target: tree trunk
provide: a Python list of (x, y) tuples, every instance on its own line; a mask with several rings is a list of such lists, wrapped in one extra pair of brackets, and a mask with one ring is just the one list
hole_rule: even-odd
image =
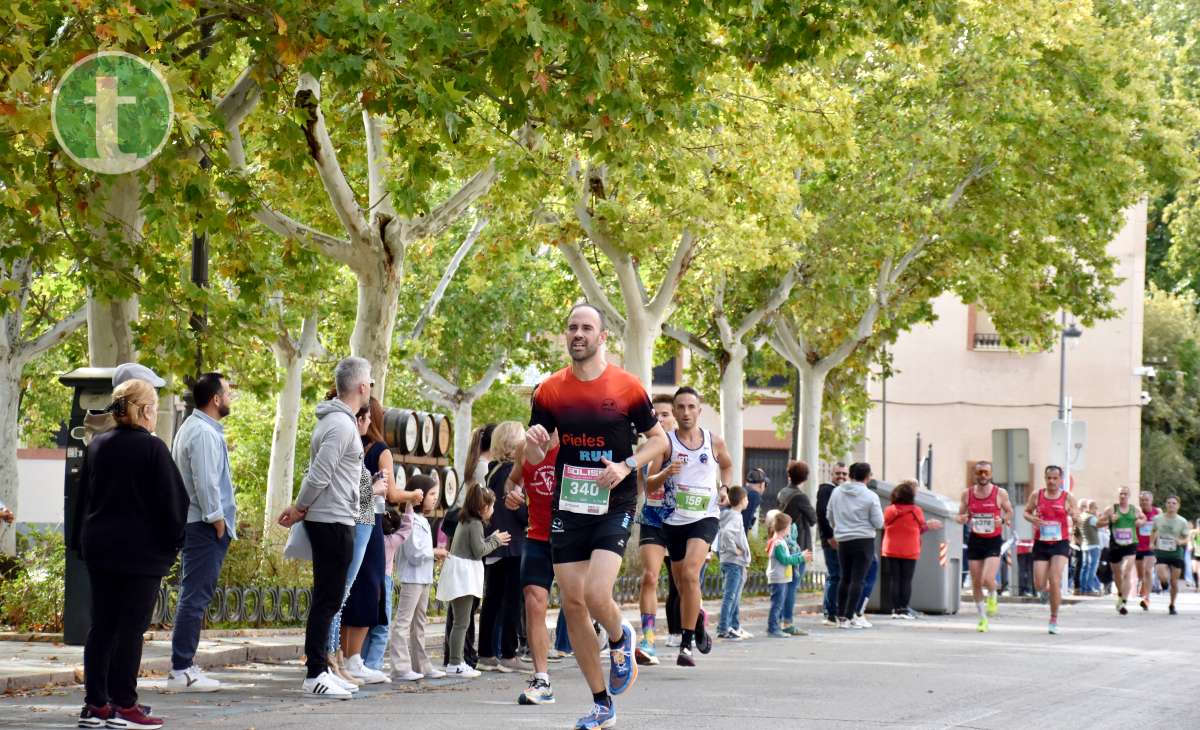
[(469, 477), (464, 472), (473, 429), (473, 399), (464, 398), (455, 404), (453, 409), (454, 449), (454, 467), (460, 478), (460, 484), (465, 486)]
[(379, 273), (358, 273), (358, 300), (356, 318), (350, 344), (352, 355), (365, 358), (371, 363), (371, 373), (376, 384), (373, 394), (383, 404), (384, 399), (393, 331), (398, 309), (398, 299), (402, 278), (398, 269), (389, 269)]
[(732, 462), (735, 482), (740, 483), (744, 476), (743, 407), (745, 380), (744, 366), (748, 351), (744, 345), (739, 344), (728, 350), (728, 361), (722, 369), (720, 383), (720, 406), (723, 434)]
[[(21, 518), (18, 493), (19, 489), (17, 453), (19, 433), (18, 420), (18, 407), (20, 395), (20, 378), (23, 365), (9, 358), (0, 359), (0, 498), (17, 517)], [(15, 555), (15, 526), (0, 522), (0, 533), (4, 534), (0, 542), (0, 553)]]
[(661, 322), (647, 322), (644, 313), (630, 313), (623, 332), (622, 343), (624, 350), (622, 367), (640, 380), (645, 388), (649, 391), (652, 379), (653, 358), (654, 346), (661, 331)]
[[(819, 474), (821, 421), (825, 380), (829, 372), (828, 368), (803, 364), (801, 368), (801, 407), (802, 411), (801, 424), (801, 458), (809, 465), (811, 473)], [(810, 478), (806, 486), (806, 490), (815, 503), (817, 483), (820, 479)]]
[(263, 544), (282, 542), (286, 539), (286, 530), (276, 524), (276, 518), (291, 502), (294, 477), (295, 457), (305, 355), (292, 346), (284, 334), (274, 346), (278, 365), (285, 373), (282, 388), (278, 393), (269, 467), (268, 471), (263, 533)]
[[(88, 331), (89, 363), (95, 367), (111, 367), (126, 362), (136, 361), (137, 355), (134, 344), (132, 327), (138, 316), (137, 297), (131, 294), (128, 299), (113, 300), (88, 294)], [(136, 172), (116, 176), (95, 194), (101, 199), (103, 221), (91, 228), (92, 238), (101, 244), (111, 235), (110, 226), (116, 226), (120, 236), (135, 243), (141, 240), (144, 218), (140, 202), (141, 185)], [(126, 271), (130, 276), (137, 274), (133, 271)]]

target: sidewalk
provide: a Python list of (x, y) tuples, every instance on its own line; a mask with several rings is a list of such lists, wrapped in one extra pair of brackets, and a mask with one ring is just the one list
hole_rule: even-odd
[[(0, 635), (0, 694), (40, 689), (53, 686), (82, 684), (83, 678), (83, 646), (67, 646), (55, 637), (12, 633)], [(277, 663), (299, 660), (303, 653), (303, 628), (288, 629), (251, 629), (220, 631), (204, 631), (195, 660), (197, 666), (206, 669), (256, 662)], [(146, 634), (140, 677), (163, 677), (170, 670), (171, 636), (169, 631), (151, 631)], [(743, 620), (749, 623), (765, 623), (770, 602), (764, 598), (748, 598), (743, 601), (741, 609)], [(444, 619), (433, 618), (427, 633), (427, 642), (433, 653), (439, 656), (444, 630)], [(797, 597), (796, 612), (803, 614), (819, 613), (820, 594), (802, 594)], [(704, 606), (710, 617), (709, 626), (714, 629), (720, 606), (720, 601), (706, 601)], [(637, 627), (639, 618), (636, 606), (625, 605), (623, 614)], [(552, 629), (557, 619), (558, 610), (551, 610), (548, 617), (548, 624)]]

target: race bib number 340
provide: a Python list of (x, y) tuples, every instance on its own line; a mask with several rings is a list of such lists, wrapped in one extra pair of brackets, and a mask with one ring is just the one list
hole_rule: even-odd
[(595, 515), (607, 514), (608, 509), (610, 490), (599, 485), (598, 480), (603, 469), (601, 468), (565, 465), (563, 469), (559, 502), (559, 509), (580, 514)]

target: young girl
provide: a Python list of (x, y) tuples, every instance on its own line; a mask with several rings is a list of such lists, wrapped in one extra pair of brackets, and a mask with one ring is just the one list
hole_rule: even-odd
[(770, 607), (768, 621), (768, 635), (775, 638), (790, 638), (790, 634), (783, 632), (780, 627), (780, 619), (794, 567), (806, 565), (806, 560), (811, 558), (811, 551), (806, 551), (802, 554), (792, 552), (787, 545), (793, 520), (786, 514), (772, 510), (767, 523), (770, 534), (767, 546), (769, 560), (767, 575), (770, 591)]
[[(495, 496), (491, 490), (479, 484), (472, 484), (466, 494), (448, 556), (442, 570), (437, 591), (437, 599), (449, 603), (455, 616), (464, 617), (471, 615), (474, 600), (482, 596), (484, 577), (483, 557), (509, 543), (510, 535), (502, 530), (484, 538), (485, 526), (493, 513)], [(467, 621), (456, 621), (451, 631), (447, 674), (454, 677), (474, 678), (482, 674), (464, 662), (463, 653), (467, 627)]]
[(392, 623), (389, 643), (392, 666), (392, 679), (398, 681), (414, 681), (424, 678), (442, 678), (446, 673), (434, 668), (428, 657), (425, 646), (426, 614), (433, 577), (434, 562), (445, 559), (447, 552), (444, 548), (435, 548), (430, 525), (427, 518), (436, 508), (439, 497), (439, 487), (431, 476), (420, 474), (409, 479), (409, 490), (418, 490), (424, 495), (419, 512), (411, 515), (412, 523), (411, 536), (401, 545), (398, 555), (396, 577), (399, 582), (399, 600)]

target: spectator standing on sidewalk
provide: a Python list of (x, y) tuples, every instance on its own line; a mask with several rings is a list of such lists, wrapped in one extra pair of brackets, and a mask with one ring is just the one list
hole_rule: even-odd
[(875, 555), (875, 533), (883, 527), (883, 515), (878, 496), (866, 486), (871, 477), (870, 465), (862, 462), (851, 465), (849, 471), (850, 481), (839, 486), (830, 498), (827, 513), (837, 541), (841, 572), (838, 593), (838, 628), (866, 629), (869, 624), (856, 615), (864, 588), (864, 582)]
[(846, 481), (849, 476), (848, 466), (842, 462), (837, 462), (832, 469), (832, 483), (821, 484), (818, 489), (816, 510), (818, 531), (827, 572), (823, 600), (824, 626), (836, 626), (838, 585), (840, 580), (840, 567), (837, 551), (837, 543), (832, 526), (827, 518), (827, 509), (829, 500), (837, 486)]
[(182, 557), (181, 587), (172, 636), (172, 668), (167, 681), (168, 689), (180, 692), (211, 692), (221, 688), (218, 681), (205, 675), (193, 662), (198, 645), (205, 611), (212, 598), (230, 542), (236, 537), (236, 511), (230, 465), (222, 420), (230, 414), (233, 394), (227, 381), (221, 373), (209, 372), (198, 377), (191, 389), (195, 411), (184, 421), (173, 441), (172, 456), (180, 472), (189, 501)]
[[(779, 492), (777, 497), (780, 511), (788, 515), (792, 522), (793, 552), (810, 553), (812, 549), (812, 528), (817, 522), (817, 516), (812, 504), (803, 488), (809, 476), (809, 467), (805, 461), (793, 461), (787, 467), (789, 484)], [(805, 566), (802, 565), (793, 570), (792, 582), (788, 586), (781, 617), (781, 631), (796, 636), (804, 636), (806, 632), (794, 626), (794, 608), (797, 593), (805, 572)]]
[(1098, 524), (1099, 511), (1098, 504), (1095, 500), (1085, 500), (1082, 509), (1080, 528), (1082, 535), (1082, 548), (1084, 558), (1080, 583), (1082, 591), (1088, 595), (1100, 595), (1101, 585), (1097, 574), (1100, 563), (1102, 546)]
[(892, 618), (909, 620), (917, 618), (910, 606), (912, 579), (920, 556), (922, 535), (930, 529), (941, 529), (942, 523), (935, 519), (926, 521), (923, 510), (915, 504), (915, 496), (918, 485), (914, 480), (903, 480), (891, 493), (892, 503), (884, 512), (884, 534), (881, 552), (885, 569), (885, 594), (890, 598)]
[(729, 508), (721, 513), (717, 543), (723, 582), (723, 598), (717, 631), (718, 638), (737, 640), (745, 638), (740, 621), (739, 607), (746, 573), (751, 561), (750, 547), (741, 516), (748, 504), (745, 488), (734, 485), (728, 489)]
[(372, 385), (369, 362), (362, 358), (351, 357), (341, 360), (335, 369), (336, 397), (319, 403), (316, 410), (318, 420), (311, 439), (309, 464), (295, 503), (280, 514), (279, 523), (286, 527), (302, 522), (312, 549), (313, 589), (305, 636), (306, 676), (301, 689), (312, 696), (348, 699), (358, 687), (329, 672), (327, 646), (332, 621), (344, 599), (347, 577), (354, 552), (354, 535), (364, 454), (357, 419), (357, 413), (368, 405)]
[(163, 720), (148, 716), (148, 709), (138, 703), (137, 682), (143, 644), (163, 576), (170, 571), (183, 544), (189, 502), (183, 481), (166, 445), (153, 434), (157, 423), (158, 396), (151, 382), (134, 378), (116, 387), (109, 408), (117, 426), (91, 440), (80, 475), (81, 492), (70, 542), (81, 551), (91, 582), (91, 625), (84, 649), (85, 703), (78, 720), (81, 727), (135, 727), (153, 729), (163, 726)]

